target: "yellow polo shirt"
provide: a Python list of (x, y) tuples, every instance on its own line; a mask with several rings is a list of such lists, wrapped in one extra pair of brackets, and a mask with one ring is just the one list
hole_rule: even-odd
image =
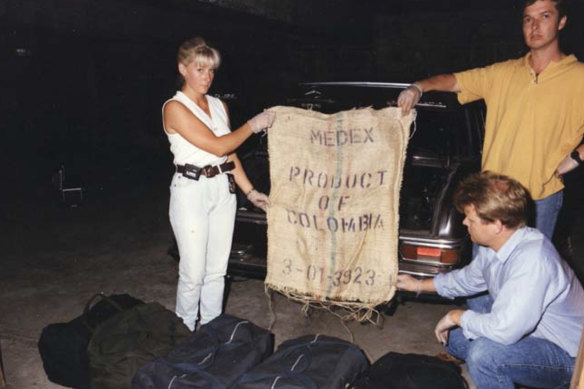
[(510, 176), (521, 182), (529, 191), (534, 200), (543, 199), (563, 189), (562, 180), (553, 176), (558, 164), (581, 142), (584, 131), (584, 63), (579, 62), (573, 54), (557, 62), (552, 62), (537, 76), (529, 64), (530, 53), (522, 58), (497, 63), (486, 67), (455, 73), (461, 91), (458, 95), (458, 100), (463, 104), (483, 98), (487, 106), (485, 137), (482, 156), (482, 169)]

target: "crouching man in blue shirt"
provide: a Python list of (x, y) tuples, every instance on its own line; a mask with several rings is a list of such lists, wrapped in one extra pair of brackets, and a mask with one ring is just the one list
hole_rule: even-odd
[(435, 329), (436, 336), (450, 354), (465, 361), (470, 375), (479, 389), (513, 389), (515, 384), (538, 388), (569, 387), (584, 323), (584, 292), (572, 269), (560, 258), (552, 243), (537, 230), (526, 226), (528, 197), (526, 189), (509, 177), (488, 172), (483, 172), (471, 176), (462, 182), (454, 196), (455, 206), (466, 215), (463, 223), (467, 228), (473, 242), (478, 244), (479, 248), (471, 263), (464, 268), (423, 281), (404, 274), (398, 277), (397, 287), (403, 290), (422, 292), (437, 292), (440, 296), (451, 298), (489, 292), (484, 296), (469, 300), (469, 310), (456, 309), (449, 312), (439, 321)]

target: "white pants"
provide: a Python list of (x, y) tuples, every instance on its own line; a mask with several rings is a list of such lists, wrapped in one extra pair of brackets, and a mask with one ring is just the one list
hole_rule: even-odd
[(169, 217), (175, 235), (180, 255), (178, 288), (177, 286), (176, 312), (183, 320), (189, 329), (194, 330), (200, 306), (201, 324), (205, 324), (221, 314), (226, 272), (232, 241), (236, 208), (236, 196), (229, 192), (228, 178), (226, 174), (220, 174), (210, 179), (203, 176), (197, 181), (185, 177), (178, 173), (173, 176), (170, 191)]

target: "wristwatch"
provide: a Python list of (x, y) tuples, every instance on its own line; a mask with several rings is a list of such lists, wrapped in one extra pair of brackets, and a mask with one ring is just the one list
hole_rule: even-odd
[(579, 150), (574, 150), (570, 155), (571, 158), (579, 164), (579, 165), (583, 163), (583, 160), (582, 160), (578, 151)]

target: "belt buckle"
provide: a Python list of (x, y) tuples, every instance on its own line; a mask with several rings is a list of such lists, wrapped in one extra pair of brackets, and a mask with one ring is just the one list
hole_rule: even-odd
[(195, 180), (199, 180), (200, 174), (201, 176), (202, 169), (194, 165), (189, 164), (185, 164), (184, 167), (183, 176)]
[(218, 174), (217, 171), (218, 169), (214, 166), (208, 165), (202, 168), (203, 171), (204, 169), (204, 174), (207, 178), (211, 178)]

